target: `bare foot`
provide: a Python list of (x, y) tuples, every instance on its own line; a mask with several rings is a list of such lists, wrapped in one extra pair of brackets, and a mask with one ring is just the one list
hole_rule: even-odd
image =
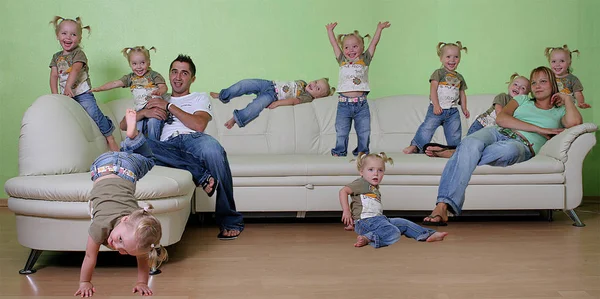
[(352, 225), (347, 225), (349, 226), (345, 226), (344, 229), (344, 230), (349, 231), (354, 231), (354, 226)]
[(430, 216), (425, 217), (423, 221), (432, 222), (447, 222), (448, 220), (447, 208), (447, 204), (443, 203), (438, 203), (434, 209), (431, 213)]
[(357, 237), (357, 241), (354, 245), (354, 247), (362, 247), (368, 245), (368, 244), (370, 241), (367, 237), (360, 235)]
[(210, 96), (215, 99), (219, 99), (219, 93), (211, 92), (210, 91)]
[(231, 129), (236, 123), (234, 118), (231, 118), (231, 119), (227, 121), (224, 125), (226, 128)]
[(426, 239), (426, 242), (432, 242), (443, 241), (443, 239), (449, 234), (446, 232), (436, 232), (430, 236)]
[(133, 140), (138, 134), (137, 126), (136, 111), (132, 109), (127, 109), (126, 111), (125, 118), (127, 126), (126, 136)]
[(452, 156), (456, 150), (454, 149), (449, 149), (436, 146), (429, 146), (425, 152), (426, 155), (430, 157), (437, 157), (448, 158), (452, 157)]
[(219, 233), (218, 238), (221, 240), (233, 240), (237, 238), (241, 233), (241, 231), (240, 230), (224, 229)]
[(418, 151), (418, 150), (417, 146), (413, 145), (411, 145), (403, 149), (403, 153), (406, 154), (410, 154), (417, 153)]
[(214, 177), (210, 177), (209, 182), (209, 183), (204, 189), (204, 190), (207, 194), (211, 193), (212, 190), (214, 186), (215, 182), (215, 181)]
[(110, 151), (120, 151), (120, 147), (119, 146), (116, 142), (113, 136), (111, 134), (110, 136), (106, 136), (107, 143)]

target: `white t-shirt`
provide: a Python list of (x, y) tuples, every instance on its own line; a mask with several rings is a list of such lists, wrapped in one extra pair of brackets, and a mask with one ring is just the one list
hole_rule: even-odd
[[(206, 93), (200, 93), (194, 92), (188, 95), (180, 97), (170, 97), (169, 103), (173, 104), (182, 110), (188, 113), (193, 114), (198, 111), (203, 111), (208, 113), (212, 118), (212, 106), (209, 98)], [(171, 135), (177, 131), (182, 134), (192, 133), (196, 131), (185, 126), (178, 118), (173, 115), (173, 120), (172, 124), (165, 123), (162, 132), (160, 140), (163, 141), (167, 140)]]

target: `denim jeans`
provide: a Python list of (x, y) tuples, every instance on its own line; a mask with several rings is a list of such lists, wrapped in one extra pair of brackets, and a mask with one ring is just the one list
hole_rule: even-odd
[(110, 136), (115, 128), (111, 120), (102, 113), (96, 102), (96, 100), (92, 92), (89, 91), (72, 98), (79, 103), (97, 125), (101, 133), (105, 136)]
[(137, 122), (137, 127), (138, 131), (145, 135), (149, 139), (159, 141), (161, 136), (162, 130), (165, 121), (155, 118), (143, 118)]
[(527, 146), (522, 142), (518, 140), (510, 138), (500, 133), (497, 126), (491, 126), (480, 130), (464, 138), (452, 156), (448, 161), (442, 173), (438, 191), (437, 203), (443, 202), (448, 204), (450, 209), (454, 214), (459, 215), (462, 211), (465, 192), (473, 172), (478, 165), (502, 166), (503, 167), (529, 160), (534, 156)]
[[(122, 178), (130, 181), (134, 183), (148, 173), (149, 170), (155, 165), (154, 156), (143, 134), (138, 134), (134, 139), (126, 138), (121, 144), (121, 151), (117, 152), (110, 151), (102, 154), (93, 162), (90, 168), (92, 174), (96, 173), (98, 167), (114, 165), (118, 168), (122, 167), (132, 172), (136, 176), (134, 181), (130, 177), (121, 173), (115, 172), (115, 174)], [(97, 174), (92, 176), (92, 180), (94, 181), (100, 176)]]
[(430, 142), (437, 128), (441, 125), (443, 128), (446, 141), (449, 146), (457, 146), (461, 141), (461, 127), (460, 114), (457, 108), (443, 109), (441, 115), (435, 115), (433, 111), (433, 106), (431, 103), (428, 108), (426, 116), (423, 122), (419, 127), (410, 145), (418, 146), (419, 152), (423, 152), (424, 145)]
[(182, 134), (164, 141), (147, 140), (156, 158), (156, 164), (164, 166), (185, 169), (191, 172), (194, 180), (198, 186), (207, 178), (210, 172), (219, 182), (217, 190), (215, 213), (216, 221), (221, 229), (238, 230), (243, 230), (244, 226), (242, 214), (236, 211), (235, 202), (233, 196), (233, 186), (232, 177), (226, 153), (224, 149), (215, 138), (209, 135), (201, 132), (196, 132), (189, 134)]
[(338, 104), (335, 124), (336, 134), (336, 145), (331, 151), (331, 155), (342, 156), (346, 156), (347, 152), (349, 135), (351, 128), (352, 122), (354, 119), (354, 126), (357, 136), (358, 142), (357, 146), (352, 152), (354, 156), (357, 156), (359, 152), (369, 153), (369, 148), (371, 128), (370, 117), (370, 110), (366, 98), (364, 101), (354, 102), (338, 102)]
[(478, 131), (483, 128), (484, 128), (482, 124), (478, 121), (476, 119), (470, 127), (467, 133), (467, 136), (472, 134), (473, 133)]
[(357, 220), (355, 223), (355, 232), (360, 235), (364, 236), (370, 240), (369, 244), (375, 248), (387, 246), (392, 244), (398, 241), (402, 235), (420, 241), (425, 241), (430, 236), (435, 233), (435, 230), (423, 227), (403, 218), (388, 218), (382, 215)]
[(225, 89), (222, 89), (219, 94), (219, 99), (224, 103), (228, 103), (231, 99), (242, 95), (255, 94), (258, 96), (243, 109), (239, 110), (235, 109), (233, 112), (233, 116), (239, 127), (243, 127), (261, 114), (261, 111), (277, 100), (277, 95), (272, 81), (260, 79), (246, 79), (240, 81)]

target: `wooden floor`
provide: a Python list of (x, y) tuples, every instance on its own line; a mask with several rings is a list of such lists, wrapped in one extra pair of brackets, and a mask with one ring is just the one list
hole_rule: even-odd
[[(163, 273), (150, 279), (156, 298), (288, 298), (431, 298), (436, 299), (459, 298), (600, 298), (600, 202), (585, 202), (577, 211), (586, 224), (585, 228), (573, 227), (568, 217), (561, 212), (555, 212), (554, 223), (538, 219), (523, 219), (465, 220), (451, 223), (445, 230), (450, 233), (445, 241), (437, 243), (423, 243), (404, 238), (394, 245), (382, 249), (352, 247), (356, 235), (352, 232), (345, 232), (341, 223), (313, 223), (292, 220), (285, 223), (251, 221), (239, 239), (234, 241), (220, 241), (216, 239), (217, 229), (213, 226), (203, 227), (194, 222), (189, 224), (181, 242), (168, 248), (171, 260), (162, 267)], [(0, 298), (23, 298), (27, 296), (50, 296), (44, 298), (70, 298), (77, 289), (79, 271), (83, 253), (44, 252), (36, 266), (39, 272), (26, 276), (17, 274), (24, 264), (29, 250), (17, 244), (13, 214), (6, 207), (0, 210)], [(133, 298), (131, 287), (136, 280), (135, 259), (111, 252), (101, 253), (93, 280), (98, 294), (93, 297)]]

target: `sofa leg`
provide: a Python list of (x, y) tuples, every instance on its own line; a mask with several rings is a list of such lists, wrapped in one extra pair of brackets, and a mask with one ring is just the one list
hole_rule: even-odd
[(586, 226), (579, 218), (574, 210), (564, 210), (564, 211), (569, 217), (573, 222), (574, 220), (573, 226), (580, 227), (584, 227)]
[(553, 211), (552, 209), (548, 209), (547, 212), (547, 221), (549, 222), (553, 222)]
[(33, 267), (35, 264), (37, 260), (43, 251), (44, 250), (40, 250), (32, 249), (30, 253), (26, 263), (24, 269), (20, 270), (19, 273), (20, 274), (26, 275), (35, 273), (36, 271)]

